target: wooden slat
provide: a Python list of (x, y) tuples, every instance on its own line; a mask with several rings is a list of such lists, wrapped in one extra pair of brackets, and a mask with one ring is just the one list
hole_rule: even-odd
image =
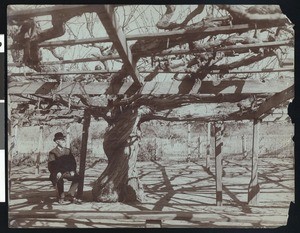
[[(256, 80), (241, 80), (223, 81), (218, 85), (216, 87), (212, 81), (202, 81), (200, 88), (195, 93), (192, 86), (186, 85), (180, 81), (173, 80), (172, 82), (146, 82), (143, 87), (139, 88), (133, 86), (133, 82), (125, 82), (121, 87), (116, 85), (111, 87), (109, 82), (101, 82), (89, 83), (84, 85), (85, 92), (90, 95), (97, 94), (126, 94), (129, 90), (133, 93), (138, 91), (142, 94), (150, 94), (154, 95), (167, 94), (192, 94), (190, 91), (193, 90), (193, 94), (254, 94), (273, 93), (278, 93), (292, 86), (294, 81), (291, 77), (278, 80), (269, 80), (263, 83)], [(79, 84), (76, 83), (64, 82), (59, 85), (53, 82), (39, 83), (38, 82), (32, 83), (19, 83), (11, 82), (8, 86), (8, 94), (35, 94), (52, 95), (53, 93), (65, 95), (72, 94), (82, 94), (82, 89)], [(268, 111), (273, 106), (270, 102), (258, 112)], [(276, 99), (281, 103), (281, 97), (286, 95), (281, 94)]]
[(98, 16), (100, 19), (107, 33), (112, 40), (115, 48), (118, 52), (120, 56), (123, 61), (126, 68), (132, 77), (135, 82), (139, 84), (141, 83), (138, 71), (137, 70), (135, 62), (133, 62), (132, 57), (131, 49), (129, 47), (125, 36), (120, 26), (118, 25), (114, 10), (114, 7), (111, 5), (101, 5), (97, 11)]

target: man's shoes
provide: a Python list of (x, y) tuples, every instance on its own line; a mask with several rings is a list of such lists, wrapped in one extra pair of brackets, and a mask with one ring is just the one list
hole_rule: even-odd
[(71, 201), (72, 203), (77, 204), (82, 204), (82, 200), (80, 199), (76, 199), (78, 198), (73, 197)]
[(59, 198), (58, 200), (58, 204), (61, 205), (66, 205), (71, 203), (69, 202), (64, 200), (64, 198)]
[(72, 203), (77, 204), (82, 204), (82, 200), (80, 199), (75, 198), (74, 196), (68, 195), (67, 195), (65, 199), (66, 199)]

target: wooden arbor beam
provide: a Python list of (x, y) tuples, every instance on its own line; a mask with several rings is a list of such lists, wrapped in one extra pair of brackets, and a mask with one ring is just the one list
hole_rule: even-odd
[(40, 8), (31, 9), (17, 10), (13, 10), (9, 9), (7, 13), (8, 19), (14, 20), (22, 18), (22, 19), (26, 18), (35, 17), (39, 16), (50, 15), (57, 12), (64, 11), (76, 11), (81, 12), (90, 11), (94, 8), (90, 5), (55, 5), (57, 6), (52, 6)]
[(114, 7), (113, 5), (100, 5), (98, 10), (98, 7), (97, 10), (97, 14), (101, 21), (107, 33), (112, 40), (114, 46), (118, 52), (120, 56), (123, 61), (126, 68), (132, 77), (134, 81), (140, 85), (141, 85), (139, 74), (136, 67), (135, 61), (133, 61), (131, 50), (128, 45), (127, 42), (126, 38), (120, 26), (118, 25), (117, 20), (115, 16)]
[[(47, 41), (40, 43), (38, 47), (46, 47), (44, 48), (63, 46), (73, 46), (75, 45), (86, 44), (103, 43), (112, 42), (111, 38), (107, 36), (103, 37), (67, 40)], [(252, 44), (234, 45), (224, 47), (215, 48), (214, 52), (215, 51), (224, 51), (231, 50), (238, 51), (242, 50), (243, 51), (248, 48), (249, 49), (253, 49), (263, 47), (267, 47), (290, 46), (294, 44), (292, 40), (287, 41), (280, 41), (264, 42)], [(158, 38), (173, 37), (182, 35), (182, 33), (175, 33), (178, 31), (171, 31), (169, 32), (160, 32), (153, 34), (147, 34), (127, 35), (126, 38), (127, 41), (131, 40), (148, 39)], [(175, 54), (180, 54), (190, 52), (197, 52), (197, 50), (192, 51), (188, 49), (182, 49)], [(229, 30), (228, 26), (222, 26), (215, 30), (220, 30), (224, 33), (227, 29)], [(166, 51), (160, 53), (155, 53), (156, 56), (163, 55), (167, 55), (171, 53)], [(210, 33), (215, 33), (208, 28), (203, 32)], [(11, 46), (8, 46), (8, 49), (11, 49)], [(142, 53), (143, 57), (146, 53)], [(237, 25), (232, 27), (237, 27)], [(195, 33), (197, 32), (192, 32)]]
[[(104, 70), (96, 70), (80, 71), (76, 70), (70, 71), (58, 71), (60, 70), (53, 72), (30, 72), (26, 73), (26, 76), (30, 77), (31, 76), (35, 77), (36, 76), (48, 76), (67, 75), (90, 74), (96, 74), (94, 75), (101, 74), (108, 74), (117, 73), (121, 71), (119, 70), (112, 70), (108, 71)], [(293, 72), (295, 68), (291, 67), (284, 67), (286, 68), (268, 69), (255, 69), (243, 70), (233, 69), (228, 71), (228, 74), (249, 74), (264, 73), (287, 72)], [(83, 59), (66, 60), (62, 61), (48, 62), (43, 63), (42, 65), (56, 65), (72, 63), (83, 62), (103, 61), (105, 61), (97, 58), (81, 58)], [(183, 71), (169, 71), (161, 70), (155, 71), (155, 69), (151, 69), (144, 71), (140, 71), (140, 73), (148, 73), (157, 72), (157, 74), (161, 73), (165, 73), (184, 74), (195, 73), (191, 71), (181, 70)], [(24, 76), (24, 73), (10, 73), (9, 76)], [(210, 74), (220, 74), (220, 70), (215, 69), (217, 70), (212, 70), (208, 73)], [(18, 66), (22, 64), (20, 63), (10, 63), (7, 65), (14, 66)]]
[[(85, 94), (92, 95), (98, 95), (105, 94), (109, 95), (126, 94), (131, 94), (139, 92), (141, 94), (159, 95), (172, 94), (211, 94), (215, 95), (222, 94), (254, 94), (279, 93), (293, 85), (293, 79), (287, 77), (283, 79), (270, 80), (263, 82), (256, 80), (239, 80), (223, 81), (218, 85), (214, 85), (213, 81), (202, 81), (200, 85), (196, 83), (192, 84), (174, 80), (171, 82), (157, 82), (155, 81), (147, 82), (140, 88), (136, 87), (133, 82), (125, 82), (120, 85), (112, 85), (107, 82), (97, 82), (85, 84), (84, 87)], [(62, 95), (77, 94), (83, 94), (82, 90), (82, 86), (74, 82), (64, 82), (59, 85), (55, 82), (33, 82), (29, 83), (11, 82), (8, 87), (8, 94), (34, 94), (47, 95), (58, 94)], [(276, 106), (271, 99), (267, 104), (262, 106), (259, 111), (254, 116), (265, 112)], [(279, 94), (278, 97), (273, 97), (277, 100), (276, 103), (282, 102), (282, 98), (286, 99), (291, 98), (292, 95)], [(249, 117), (253, 119), (254, 118), (251, 114)]]
[(262, 119), (268, 115), (270, 114), (268, 112), (273, 108), (274, 108), (288, 100), (294, 97), (294, 85), (293, 85), (288, 88), (284, 90), (281, 92), (275, 94), (269, 98), (262, 104), (261, 104), (259, 108), (255, 113), (253, 118), (256, 119), (260, 118), (261, 119)]

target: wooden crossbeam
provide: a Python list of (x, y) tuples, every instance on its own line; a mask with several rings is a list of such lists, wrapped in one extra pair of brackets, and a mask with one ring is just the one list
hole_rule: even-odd
[[(87, 44), (102, 43), (112, 42), (112, 39), (109, 37), (100, 37), (96, 38), (74, 39), (69, 40), (47, 41), (40, 43), (38, 47), (43, 47), (47, 48), (48, 47), (71, 46), (83, 44)], [(291, 46), (295, 43), (291, 40), (283, 41), (264, 42), (252, 44), (234, 45), (223, 47), (218, 48), (214, 48), (214, 51), (229, 51), (227, 50), (239, 51), (247, 49), (253, 49), (263, 47), (268, 47), (287, 46)], [(130, 35), (126, 35), (126, 40), (128, 41), (133, 40), (144, 39), (145, 36), (151, 38), (151, 36), (154, 38), (160, 37), (164, 37), (166, 36), (165, 32), (160, 32), (153, 34), (144, 34)], [(160, 53), (155, 53), (156, 56), (162, 55), (175, 54), (184, 54), (190, 52), (194, 53), (198, 50), (183, 49), (179, 51), (163, 51)], [(142, 57), (150, 53), (141, 53)], [(8, 46), (9, 51), (11, 48), (11, 46)], [(228, 26), (221, 26), (221, 28), (226, 27)], [(209, 31), (207, 28), (205, 31)], [(153, 53), (150, 51), (151, 55)], [(196, 33), (198, 32), (193, 32)]]
[[(97, 62), (101, 61), (114, 60), (121, 59), (120, 56), (116, 55), (111, 55), (107, 56), (103, 56), (86, 58), (70, 59), (54, 61), (45, 62), (41, 63), (41, 66), (49, 66), (65, 64), (83, 63), (86, 62)], [(8, 66), (15, 66), (19, 67), (22, 66), (22, 63), (8, 63)], [(114, 73), (118, 72), (117, 70), (115, 71), (109, 71), (110, 73)], [(78, 73), (82, 72), (80, 71), (76, 72)], [(61, 72), (63, 71), (58, 71)]]
[[(261, 104), (259, 108), (255, 113), (253, 118), (256, 119), (260, 118), (261, 119), (262, 119), (269, 114), (268, 113), (271, 109), (276, 107), (282, 103), (294, 97), (294, 85), (291, 86), (279, 93), (275, 94), (271, 97), (266, 100), (263, 104)], [(266, 113), (268, 114), (265, 114)]]
[(114, 10), (114, 7), (111, 5), (100, 5), (97, 9), (97, 14), (101, 21), (107, 33), (112, 40), (115, 48), (118, 52), (120, 56), (123, 61), (126, 68), (132, 77), (135, 82), (141, 85), (140, 76), (137, 70), (135, 62), (133, 60), (131, 50), (128, 45), (127, 42), (126, 38), (120, 26), (118, 25)]
[(35, 17), (39, 16), (50, 15), (53, 13), (55, 13), (63, 11), (73, 11), (82, 12), (91, 11), (92, 8), (93, 10), (93, 6), (89, 5), (68, 5), (64, 4), (66, 5), (60, 5), (45, 7), (32, 9), (16, 10), (9, 10), (7, 14), (8, 18), (12, 20), (15, 19)]
[[(113, 85), (107, 82), (100, 82), (88, 83), (84, 85), (85, 92), (90, 95), (97, 94), (95, 95), (106, 94), (110, 95), (119, 94), (130, 94), (138, 92), (142, 94), (160, 95), (161, 94), (192, 94), (189, 92), (193, 91), (193, 94), (215, 94), (213, 95), (222, 94), (255, 94), (274, 93), (278, 93), (293, 85), (294, 81), (292, 78), (283, 78), (285, 79), (270, 80), (263, 82), (256, 80), (241, 80), (223, 81), (218, 85), (214, 85), (213, 81), (202, 81), (201, 85), (173, 80), (172, 82), (156, 82), (154, 81), (145, 83), (143, 87), (136, 87), (133, 82), (126, 82), (122, 84), (118, 84)], [(76, 82), (64, 82), (60, 84), (53, 82), (48, 82), (44, 83), (40, 82), (23, 83), (15, 82), (11, 82), (8, 86), (8, 94), (37, 94), (46, 95), (55, 93), (63, 95), (74, 94), (82, 94), (82, 86), (77, 84)], [(266, 107), (262, 107), (258, 114), (265, 112), (275, 106), (269, 102)], [(277, 97), (277, 102), (281, 102), (280, 96), (286, 96), (282, 94)], [(193, 89), (193, 85), (197, 85), (197, 90)]]
[[(73, 70), (71, 71), (66, 71), (44, 72), (30, 72), (26, 73), (26, 76), (45, 76), (50, 75), (48, 76), (66, 75), (70, 75), (89, 74), (110, 74), (117, 73), (120, 71), (118, 70), (112, 70), (108, 71), (104, 70), (93, 70), (85, 71)], [(236, 69), (230, 70), (229, 69), (228, 74), (248, 74), (263, 73), (267, 73), (288, 72), (293, 72), (295, 68), (291, 67), (284, 67), (286, 68), (265, 69), (260, 69), (240, 70)], [(148, 73), (157, 72), (157, 74), (164, 73), (183, 74), (187, 74), (194, 73), (194, 72), (182, 70), (183, 71), (168, 71), (162, 70), (154, 71), (154, 68), (153, 70), (143, 71), (139, 71), (139, 73), (143, 73), (147, 74)], [(24, 76), (24, 73), (11, 73), (7, 75), (10, 76)], [(220, 70), (213, 70), (208, 73), (211, 74), (220, 74)], [(50, 62), (48, 63), (46, 64), (50, 64)], [(58, 64), (62, 64), (64, 63), (60, 63)]]

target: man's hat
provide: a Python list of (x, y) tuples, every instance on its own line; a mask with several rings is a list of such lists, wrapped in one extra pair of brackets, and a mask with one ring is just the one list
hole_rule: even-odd
[(54, 137), (53, 141), (60, 140), (61, 139), (65, 139), (65, 135), (64, 137), (63, 133), (59, 132), (55, 134)]

